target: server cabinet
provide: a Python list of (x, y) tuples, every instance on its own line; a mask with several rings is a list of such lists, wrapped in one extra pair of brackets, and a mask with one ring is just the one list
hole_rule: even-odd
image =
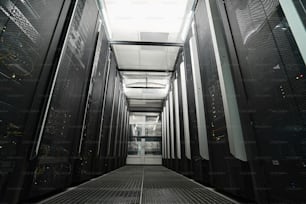
[(124, 112), (123, 119), (123, 123), (121, 135), (120, 144), (119, 153), (118, 153), (120, 157), (120, 166), (124, 166), (125, 162), (125, 144), (126, 134), (125, 130), (126, 132), (127, 120), (127, 101), (125, 100)]
[(162, 131), (161, 136), (162, 134), (162, 152), (161, 150), (162, 154), (162, 165), (165, 166), (166, 166), (165, 157), (165, 133), (164, 129), (165, 131), (164, 120), (164, 108), (163, 106), (161, 113)]
[(175, 139), (176, 153), (176, 157), (174, 170), (180, 173), (182, 156), (181, 149), (181, 129), (180, 118), (180, 114), (179, 110), (180, 110), (179, 104), (178, 85), (178, 81), (176, 77), (173, 82), (173, 94), (174, 112), (175, 130)]
[[(115, 144), (113, 152), (115, 159), (114, 169), (120, 167), (121, 161), (120, 151), (122, 138), (123, 119), (125, 110), (125, 96), (123, 91), (121, 87), (120, 91), (121, 93), (120, 102), (119, 100), (120, 105), (118, 109), (118, 115), (116, 128), (115, 139)], [(120, 83), (121, 85), (121, 82)]]
[[(120, 136), (118, 136), (120, 128), (120, 122), (122, 109), (123, 99), (123, 91), (122, 93), (120, 86), (119, 88), (119, 93), (117, 109), (116, 119), (114, 125), (114, 131), (112, 135), (113, 139), (114, 139), (114, 143), (112, 148), (111, 149), (111, 154), (113, 158), (112, 165), (112, 169), (116, 169), (117, 167), (118, 161), (118, 157), (117, 150), (119, 142), (118, 137)], [(120, 84), (120, 81), (119, 82)]]
[(114, 91), (113, 100), (111, 111), (112, 111), (111, 116), (109, 128), (108, 132), (108, 136), (107, 155), (108, 171), (110, 171), (114, 169), (115, 157), (113, 153), (113, 152), (115, 145), (115, 138), (117, 122), (118, 115), (119, 111), (118, 109), (120, 105), (120, 98), (122, 93), (120, 91), (120, 77), (118, 71), (116, 74)]
[(97, 154), (98, 158), (96, 162), (98, 164), (96, 168), (97, 168), (97, 172), (101, 173), (100, 174), (104, 173), (108, 171), (108, 164), (107, 162), (109, 139), (110, 124), (112, 115), (112, 110), (116, 87), (117, 65), (115, 59), (114, 53), (112, 52), (111, 51), (109, 62), (109, 71), (106, 90), (105, 95), (103, 110), (102, 118), (100, 126), (99, 141), (99, 147), (97, 151)]
[(169, 130), (168, 121), (167, 104), (167, 100), (164, 101), (162, 120), (163, 124), (163, 136), (162, 134), (163, 140), (163, 163), (165, 167), (169, 168), (169, 154), (168, 156), (169, 149), (169, 145), (168, 147), (169, 141)]
[(124, 138), (125, 138), (124, 141), (123, 156), (124, 160), (124, 164), (126, 164), (126, 160), (128, 153), (128, 146), (129, 130), (128, 132), (129, 128), (129, 123), (130, 125), (129, 121), (130, 113), (129, 114), (128, 103), (127, 105), (127, 111), (126, 122)]
[(182, 97), (181, 90), (180, 71), (180, 66), (182, 62), (182, 52), (178, 57), (178, 59), (175, 65), (175, 71), (176, 69), (175, 75), (176, 79), (175, 81), (176, 83), (174, 87), (175, 87), (175, 93), (176, 95), (175, 100), (178, 106), (176, 108), (176, 114), (175, 116), (178, 121), (179, 125), (179, 134), (177, 134), (180, 145), (180, 157), (178, 157), (178, 168), (176, 171), (183, 174), (184, 176), (183, 172), (185, 168), (184, 167), (184, 162), (183, 161), (185, 157), (184, 144), (183, 138), (184, 130), (183, 122)]
[[(130, 135), (129, 134), (129, 130), (130, 124), (129, 126), (130, 122), (129, 124), (130, 116), (130, 114), (128, 106), (128, 103), (127, 105), (127, 109), (126, 120), (124, 134), (123, 146), (123, 150), (122, 154), (123, 154), (124, 161), (126, 161), (126, 159), (128, 155), (128, 139)], [(125, 163), (127, 162), (123, 162)]]
[(199, 118), (197, 116), (197, 109), (204, 109), (204, 107), (197, 104), (196, 97), (203, 93), (198, 93), (199, 91), (197, 88), (195, 91), (195, 82), (196, 78), (194, 78), (194, 74), (195, 68), (194, 60), (198, 60), (192, 58), (195, 57), (191, 55), (194, 51), (191, 46), (191, 40), (194, 39), (192, 29), (190, 31), (185, 42), (184, 47), (184, 57), (187, 89), (188, 107), (189, 123), (190, 135), (191, 157), (193, 169), (193, 178), (197, 181), (202, 183), (209, 184), (209, 175), (208, 173), (209, 169), (209, 165), (208, 160), (204, 159), (200, 152), (200, 142), (199, 137), (206, 137), (203, 132), (199, 132), (198, 123)]
[(174, 151), (174, 134), (173, 129), (174, 131), (173, 124), (173, 115), (172, 104), (173, 106), (172, 99), (172, 88), (170, 85), (168, 96), (167, 102), (168, 106), (169, 122), (168, 126), (169, 130), (169, 155), (168, 168), (173, 169), (174, 164), (175, 160)]
[(170, 132), (171, 150), (171, 154), (170, 167), (171, 169), (176, 171), (178, 167), (177, 166), (178, 163), (177, 158), (179, 157), (177, 157), (176, 134), (177, 134), (176, 132), (175, 113), (174, 94), (174, 87), (172, 83), (170, 86), (170, 90), (168, 95), (169, 99), (169, 103), (170, 121), (170, 126), (171, 134)]
[[(225, 120), (230, 117), (230, 110), (228, 98), (226, 95), (236, 93), (226, 93), (225, 90), (223, 81), (225, 80), (225, 72), (221, 71), (221, 67), (227, 62), (223, 59), (223, 64), (217, 64), (218, 57), (215, 50), (220, 48), (213, 44), (213, 38), (219, 38), (211, 31), (218, 32), (211, 26), (214, 26), (214, 19), (212, 19), (212, 15), (218, 15), (218, 13), (209, 14), (208, 11), (212, 12), (212, 7), (208, 1), (199, 1), (195, 13), (196, 35), (198, 44), (199, 62), (202, 85), (202, 89), (204, 93), (204, 97), (206, 122), (209, 146), (209, 157), (210, 165), (211, 185), (218, 189), (234, 195), (248, 199), (253, 199), (252, 179), (248, 162), (234, 154), (231, 148), (231, 143), (232, 137), (238, 137), (238, 134), (232, 134), (230, 129), (234, 128), (238, 130), (239, 126), (231, 125), (234, 121)], [(242, 138), (240, 142), (244, 146)], [(219, 49), (227, 49), (223, 47)], [(230, 97), (236, 97), (235, 95)], [(227, 80), (232, 80), (228, 78)]]
[(275, 202), (279, 201), (288, 202), (298, 202), (305, 201), (305, 197), (303, 193), (305, 189), (305, 183), (303, 182), (305, 169), (304, 161), (305, 155), (304, 151), (305, 149), (305, 78), (305, 65), (298, 50), (297, 46), (285, 16), (280, 6), (278, 1), (272, 0), (263, 1), (261, 0), (247, 1), (229, 0), (225, 4), (225, 9), (233, 39), (229, 38), (229, 42), (233, 42), (234, 51), (236, 52), (240, 67), (236, 72), (240, 72), (241, 79), (237, 78), (237, 80), (242, 80), (247, 98), (246, 98), (251, 118), (249, 122), (252, 126), (255, 135), (256, 149), (252, 149), (249, 155), (252, 159), (254, 167), (253, 171), (261, 175), (260, 179), (261, 183), (257, 184), (256, 189), (260, 189), (268, 195), (268, 202)]
[(98, 9), (96, 3), (92, 1), (79, 0), (76, 4), (61, 56), (52, 84), (47, 105), (42, 124), (37, 140), (37, 144), (33, 149), (33, 157), (37, 156), (37, 164), (34, 171), (33, 180), (30, 196), (37, 196), (45, 194), (57, 189), (65, 188), (71, 184), (72, 174), (77, 153), (77, 149), (80, 139), (81, 130), (90, 75), (92, 68), (93, 55), (96, 42), (97, 31)]
[(179, 108), (179, 112), (180, 118), (179, 116), (180, 124), (180, 129), (181, 157), (182, 155), (180, 162), (180, 173), (181, 173), (186, 176), (191, 177), (193, 174), (191, 162), (190, 157), (188, 157), (190, 149), (190, 145), (189, 141), (186, 141), (186, 137), (190, 136), (185, 133), (189, 133), (189, 125), (184, 125), (189, 123), (187, 118), (185, 117), (187, 111), (187, 116), (188, 114), (188, 109), (186, 110), (186, 105), (183, 100), (183, 99), (187, 100), (186, 92), (187, 91), (182, 89), (185, 87), (186, 90), (185, 77), (183, 56), (184, 55), (180, 55), (176, 65), (177, 75), (178, 88)]
[(169, 105), (169, 101), (168, 96), (165, 101), (164, 110), (164, 116), (165, 124), (164, 122), (165, 128), (165, 163), (167, 168), (170, 168), (171, 154), (170, 156), (171, 149), (170, 142), (170, 120)]
[(99, 175), (95, 170), (94, 166), (95, 166), (96, 153), (99, 145), (99, 139), (100, 125), (102, 118), (102, 113), (107, 74), (109, 70), (108, 61), (110, 53), (109, 44), (107, 39), (104, 25), (100, 24), (99, 35), (96, 50), (91, 79), (88, 93), (85, 114), (84, 112), (84, 117), (80, 142), (78, 152), (80, 159), (76, 168), (74, 180), (73, 182), (75, 183), (90, 179), (91, 177)]
[(71, 1), (57, 0), (47, 2), (30, 0), (26, 1), (6, 0), (0, 1), (0, 50), (1, 54), (0, 59), (0, 164), (0, 201), (14, 203), (18, 201), (28, 166), (28, 159), (30, 150), (38, 124), (39, 117), (43, 102), (48, 80), (52, 74), (53, 70), (52, 64), (56, 59), (58, 52), (57, 47), (61, 40), (61, 34), (65, 27), (64, 21), (68, 13)]
[(121, 158), (121, 166), (124, 166), (125, 164), (125, 158), (126, 160), (125, 153), (125, 145), (127, 141), (127, 133), (126, 129), (128, 125), (127, 123), (128, 119), (127, 121), (128, 111), (128, 101), (125, 95), (125, 107), (123, 120), (123, 124), (121, 136), (120, 145), (121, 146), (119, 150), (119, 154)]
[(119, 164), (118, 162), (119, 167), (123, 166), (124, 164), (124, 155), (123, 151), (124, 147), (125, 135), (126, 119), (127, 113), (127, 104), (125, 96), (124, 95), (123, 109), (122, 113), (121, 126), (119, 134), (119, 138), (118, 141), (119, 141), (117, 153), (119, 158)]

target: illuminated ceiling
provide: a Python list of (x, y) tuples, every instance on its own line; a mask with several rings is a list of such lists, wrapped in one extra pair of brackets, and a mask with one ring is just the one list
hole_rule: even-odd
[[(114, 43), (112, 46), (118, 63), (118, 67), (123, 80), (123, 85), (125, 94), (129, 100), (130, 106), (137, 108), (162, 107), (163, 102), (169, 91), (169, 86), (175, 64), (180, 48), (179, 46), (166, 46), (162, 43), (182, 44), (186, 37), (192, 18), (192, 9), (195, 0), (100, 0), (103, 15), (108, 34), (109, 40)], [(149, 42), (154, 45), (141, 44), (141, 42)], [(121, 45), (120, 42), (128, 42)]]
[(192, 0), (104, 0), (102, 3), (104, 17), (110, 34), (110, 40), (117, 41), (140, 41), (163, 42), (183, 42), (185, 33), (184, 28), (184, 24), (191, 16), (191, 11), (194, 1)]

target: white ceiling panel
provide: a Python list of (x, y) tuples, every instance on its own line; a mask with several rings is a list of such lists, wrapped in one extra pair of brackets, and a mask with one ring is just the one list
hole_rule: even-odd
[[(181, 34), (185, 23), (192, 8), (194, 0), (100, 0), (103, 8), (104, 17), (106, 20), (110, 35), (111, 40), (124, 41), (147, 41), (158, 42), (162, 40), (162, 42), (182, 42)], [(159, 35), (151, 35), (155, 33), (163, 33), (166, 35), (161, 40)], [(152, 33), (145, 38), (142, 38), (142, 33)]]
[[(162, 106), (162, 100), (168, 95), (170, 82), (180, 47), (170, 46), (155, 46), (159, 43), (183, 43), (184, 41), (192, 19), (192, 10), (195, 0), (99, 0), (101, 6), (105, 24), (107, 28), (108, 37), (110, 41), (117, 42), (112, 45), (121, 73), (124, 90), (126, 97), (140, 100), (133, 101), (133, 105), (139, 107), (145, 107)], [(145, 46), (143, 45), (133, 45), (133, 43), (117, 43), (120, 41), (151, 42), (157, 42), (156, 45)], [(152, 102), (145, 99), (154, 99)], [(132, 70), (138, 70), (134, 73)]]
[(166, 53), (162, 51), (146, 50), (142, 50), (140, 53), (140, 65), (146, 67), (155, 67), (155, 66), (162, 69), (168, 69), (167, 64), (167, 59), (166, 61), (167, 55), (164, 54)]
[(130, 69), (153, 70), (173, 70), (177, 55), (179, 51), (179, 47), (152, 46), (127, 45), (113, 45), (114, 50), (118, 63), (119, 69)]
[(123, 79), (123, 83), (126, 88), (131, 88), (131, 87), (135, 88), (139, 87), (154, 88), (165, 88), (169, 85), (172, 74), (170, 73), (164, 73), (144, 72), (121, 72), (121, 75)]
[(125, 88), (124, 92), (127, 97), (127, 98), (140, 99), (163, 99), (167, 96), (169, 89), (167, 86), (165, 89), (158, 89), (142, 88), (136, 89), (138, 88)]

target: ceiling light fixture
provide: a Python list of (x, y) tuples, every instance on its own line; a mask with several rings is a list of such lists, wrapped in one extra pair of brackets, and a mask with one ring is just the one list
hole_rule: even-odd
[[(113, 40), (138, 41), (158, 41), (175, 42), (180, 39), (180, 32), (183, 26), (186, 15), (186, 11), (188, 12), (194, 0), (167, 1), (161, 0), (150, 1), (146, 0), (105, 0), (100, 0), (104, 10), (103, 12), (108, 19), (109, 27), (111, 29), (113, 36)], [(142, 39), (142, 34), (146, 34), (146, 38)]]

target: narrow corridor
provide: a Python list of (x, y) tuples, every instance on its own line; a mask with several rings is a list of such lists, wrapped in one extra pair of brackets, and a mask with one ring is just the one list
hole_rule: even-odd
[(0, 0), (0, 204), (67, 203), (75, 204), (94, 203), (108, 204), (143, 203), (170, 204), (175, 203), (214, 204), (235, 203), (234, 199), (241, 203), (274, 204), (306, 204), (306, 0)]

